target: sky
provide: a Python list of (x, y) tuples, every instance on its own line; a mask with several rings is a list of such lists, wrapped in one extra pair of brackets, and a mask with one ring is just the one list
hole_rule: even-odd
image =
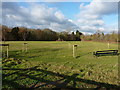
[(59, 32), (65, 31), (70, 32), (78, 30), (85, 34), (92, 34), (98, 31), (98, 30), (105, 33), (110, 33), (113, 31), (118, 31), (118, 3), (116, 2), (104, 2), (100, 0), (91, 0), (91, 2), (2, 2), (2, 24), (11, 27), (21, 26), (29, 28), (33, 28), (40, 29), (48, 28), (53, 30)]

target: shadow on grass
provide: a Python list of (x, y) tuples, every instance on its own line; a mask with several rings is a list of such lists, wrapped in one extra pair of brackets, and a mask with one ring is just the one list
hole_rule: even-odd
[[(78, 78), (77, 77), (79, 74), (76, 73), (70, 76), (62, 74), (56, 73), (54, 72), (41, 69), (36, 69), (40, 66), (34, 66), (36, 67), (26, 68), (27, 69), (19, 68), (3, 68), (3, 71), (13, 71), (15, 72), (5, 74), (4, 72), (3, 75), (3, 86), (6, 85), (8, 85), (13, 88), (31, 88), (35, 89), (40, 88), (45, 88), (43, 87), (47, 88), (45, 87), (51, 85), (54, 87), (53, 90), (54, 88), (61, 89), (63, 88), (72, 89), (72, 88), (75, 89), (73, 88), (77, 89), (76, 86), (76, 85), (78, 82), (83, 83), (87, 85), (93, 85), (96, 87), (93, 89), (100, 89), (104, 88), (109, 89), (109, 88), (118, 89), (119, 87), (119, 86), (106, 83), (98, 82), (91, 80), (84, 79)], [(20, 79), (21, 80), (26, 78), (29, 78), (30, 79), (38, 81), (33, 84), (29, 85), (26, 84), (26, 85), (18, 83)], [(60, 78), (57, 80), (50, 80), (44, 77), (47, 77), (47, 75), (58, 77)], [(37, 72), (41, 72), (41, 74), (34, 75), (32, 74), (26, 74), (33, 71)], [(11, 75), (15, 75), (15, 78), (10, 80), (11, 79), (5, 79), (8, 77), (13, 76)], [(69, 83), (72, 82), (72, 83), (70, 86)], [(43, 74), (43, 77), (38, 77), (41, 76), (42, 76)], [(20, 78), (21, 77), (23, 78)]]
[[(46, 48), (39, 48), (41, 49), (36, 49), (28, 50), (28, 52), (22, 52), (22, 50), (10, 51), (9, 52), (9, 57), (12, 58), (12, 57), (17, 58), (23, 58), (27, 57), (26, 55), (26, 54), (30, 54), (34, 53), (35, 54), (36, 52), (36, 55), (32, 56), (33, 55), (29, 56), (28, 57), (29, 58), (34, 58), (39, 57), (44, 55), (37, 55), (38, 53), (49, 52), (55, 53), (56, 52), (60, 50), (62, 50), (62, 48), (50, 48), (52, 49)], [(46, 55), (46, 54), (45, 53), (45, 55)]]
[(107, 53), (98, 55), (94, 55), (94, 53), (93, 52), (90, 52), (85, 54), (81, 55), (75, 57), (78, 58), (85, 56), (89, 54), (92, 54), (93, 53), (94, 56), (98, 57), (103, 56), (116, 56), (120, 55), (120, 53), (116, 54), (111, 54)]
[(87, 55), (93, 52), (88, 52), (88, 53), (77, 56), (75, 57), (78, 58), (79, 58)]
[[(31, 49), (29, 53), (31, 53), (35, 52), (34, 53), (47, 52), (54, 51), (52, 52), (62, 50), (62, 48), (41, 48), (39, 49)], [(31, 52), (31, 51), (32, 51), (33, 52)]]

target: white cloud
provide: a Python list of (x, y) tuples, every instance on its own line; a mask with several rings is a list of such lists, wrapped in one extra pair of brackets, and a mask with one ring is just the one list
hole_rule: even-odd
[[(89, 2), (93, 0), (91, 0), (4, 0), (1, 2)], [(103, 2), (119, 2), (119, 0), (100, 0)]]
[[(29, 6), (30, 7), (26, 7), (20, 6), (15, 3), (3, 3), (3, 24), (6, 24), (10, 26), (23, 26), (33, 28), (48, 28), (58, 31), (63, 31), (67, 29), (67, 31), (69, 26), (69, 29), (74, 29), (78, 28), (77, 26), (66, 18), (62, 12), (55, 8), (51, 8), (45, 5), (45, 4), (29, 3), (28, 2)], [(6, 6), (8, 7), (5, 7)], [(13, 23), (10, 23), (11, 22)]]
[(104, 20), (103, 22), (103, 18), (105, 15), (116, 14), (117, 14), (118, 9), (117, 11), (118, 6), (116, 2), (101, 2), (101, 0), (94, 0), (89, 4), (83, 4), (85, 3), (80, 4), (80, 13), (77, 14), (77, 20), (73, 20), (66, 17), (65, 16), (62, 12), (63, 11), (58, 10), (57, 8), (53, 8), (49, 7), (44, 4), (40, 4), (27, 2), (28, 6), (21, 6), (16, 3), (11, 3), (5, 2), (2, 7), (3, 7), (2, 11), (3, 11), (2, 15), (3, 23), (4, 24), (11, 26), (23, 26), (31, 28), (39, 28), (43, 29), (44, 28), (48, 28), (52, 29), (56, 31), (65, 31), (65, 30), (69, 31), (73, 31), (77, 29), (79, 29), (84, 33), (93, 33), (97, 31), (95, 30), (100, 30), (104, 32), (108, 32), (114, 29), (117, 29), (115, 28), (116, 24), (110, 26), (105, 24)]
[(60, 11), (56, 11), (58, 12), (55, 12), (55, 16), (61, 21), (65, 19), (65, 17)]
[(88, 9), (88, 13), (93, 14), (105, 15), (110, 14), (117, 13), (118, 7), (117, 3), (118, 4), (117, 2), (102, 2), (102, 0), (94, 0), (88, 5), (83, 5), (85, 4), (80, 5), (80, 9), (84, 9), (84, 10)]
[[(91, 32), (93, 33), (97, 31), (95, 30), (100, 30), (106, 32), (106, 25), (104, 21), (103, 22), (103, 18), (105, 15), (116, 14), (118, 13), (118, 6), (117, 4), (119, 3), (115, 2), (104, 2), (101, 0), (94, 0), (89, 4), (87, 4), (87, 5), (83, 3), (81, 4), (80, 5), (80, 12), (81, 13), (77, 14), (77, 18), (78, 18), (76, 22), (76, 24), (80, 27), (83, 32), (89, 32), (87, 33)], [(107, 32), (111, 31), (109, 29), (111, 28), (109, 28)]]
[(118, 23), (113, 23), (109, 25), (105, 25), (104, 28), (105, 28), (104, 32), (108, 33), (113, 32), (113, 31), (118, 32)]

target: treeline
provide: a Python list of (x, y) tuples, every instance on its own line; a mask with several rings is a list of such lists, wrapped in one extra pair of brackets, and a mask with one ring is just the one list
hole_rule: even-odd
[(114, 30), (112, 33), (108, 34), (104, 34), (103, 32), (98, 31), (94, 34), (90, 35), (82, 35), (81, 39), (85, 41), (103, 41), (116, 42), (120, 42), (119, 37), (118, 39), (119, 34), (114, 32)]
[(87, 41), (105, 41), (116, 42), (120, 42), (120, 40), (118, 40), (118, 34), (113, 31), (111, 34), (105, 34), (102, 32), (98, 31), (95, 33), (91, 35), (85, 35), (80, 32), (81, 31), (76, 30), (75, 34), (74, 32), (70, 33), (66, 32), (56, 32), (50, 29), (31, 29), (23, 27), (16, 27), (12, 28), (2, 25), (1, 27), (2, 33), (1, 31), (0, 37), (2, 40), (3, 41), (57, 41), (55, 40), (60, 41), (82, 41), (80, 40)]
[(23, 27), (18, 27), (10, 28), (6, 26), (2, 25), (1, 28), (2, 26), (1, 30), (2, 28), (2, 32), (0, 36), (3, 42), (4, 41), (57, 41), (55, 40), (62, 41), (81, 41), (81, 37), (82, 33), (77, 30), (76, 29), (76, 33), (72, 32), (71, 34), (67, 32), (61, 32), (59, 33), (54, 31), (50, 29), (42, 29), (44, 30), (38, 29), (31, 29)]

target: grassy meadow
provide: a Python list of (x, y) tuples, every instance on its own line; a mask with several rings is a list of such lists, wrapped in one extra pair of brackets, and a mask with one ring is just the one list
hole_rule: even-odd
[[(107, 43), (100, 42), (74, 41), (27, 41), (28, 45), (28, 52), (22, 52), (23, 46), (24, 41), (11, 41), (7, 42), (4, 42), (10, 44), (9, 51), (9, 58), (4, 58), (4, 54), (5, 48), (4, 46), (2, 50), (3, 52), (2, 66), (3, 70), (2, 72), (3, 76), (2, 78), (3, 80), (3, 88), (55, 88), (92, 88), (117, 87), (118, 85), (118, 56), (103, 56), (97, 57), (93, 56), (93, 52), (95, 51), (102, 50), (108, 50), (108, 46)], [(118, 44), (114, 43), (110, 43), (110, 49), (118, 49)], [(77, 49), (75, 49), (75, 54), (76, 58), (73, 58), (73, 46), (74, 44), (78, 45)]]

